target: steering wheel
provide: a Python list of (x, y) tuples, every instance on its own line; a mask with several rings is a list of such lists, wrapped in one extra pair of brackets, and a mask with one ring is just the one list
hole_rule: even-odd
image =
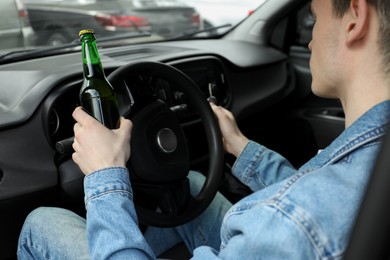
[[(163, 227), (177, 226), (188, 222), (200, 215), (209, 205), (217, 192), (223, 175), (223, 168), (224, 152), (221, 133), (214, 114), (208, 102), (196, 84), (182, 72), (172, 66), (158, 62), (145, 61), (131, 63), (114, 70), (108, 77), (118, 94), (119, 105), (121, 114), (133, 121), (133, 127), (131, 141), (131, 156), (127, 166), (129, 170), (133, 189), (135, 206), (140, 223), (147, 225)], [(192, 108), (202, 122), (207, 140), (209, 155), (208, 171), (202, 188), (198, 194), (193, 197), (190, 193), (189, 182), (187, 177), (190, 169), (189, 164), (189, 151), (185, 134), (181, 124), (175, 113), (179, 110), (183, 113)], [(161, 99), (160, 96), (168, 96), (172, 94), (172, 86), (176, 92), (184, 95), (187, 102), (174, 106)]]

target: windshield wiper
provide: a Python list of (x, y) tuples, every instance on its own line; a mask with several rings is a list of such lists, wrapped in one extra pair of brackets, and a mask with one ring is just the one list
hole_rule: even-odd
[(194, 31), (192, 30), (184, 32), (180, 35), (175, 37), (169, 38), (169, 40), (176, 40), (185, 39), (189, 39), (194, 36), (202, 33), (215, 31), (219, 29), (228, 27), (232, 27), (232, 24), (223, 24), (223, 25), (212, 27), (205, 28), (200, 30), (196, 30)]
[[(59, 50), (64, 50), (81, 46), (79, 39), (75, 39), (75, 40), (69, 43), (56, 46), (48, 47), (37, 48), (24, 50), (12, 51), (2, 55), (0, 55), (0, 64), (16, 61), (24, 59), (28, 59), (37, 57), (41, 56), (41, 54), (45, 53), (45, 55), (52, 52), (56, 52)], [(122, 34), (114, 36), (97, 38), (96, 41), (101, 43), (106, 42), (125, 39), (130, 39), (144, 37), (150, 37), (152, 33), (142, 31), (135, 34), (133, 33)]]

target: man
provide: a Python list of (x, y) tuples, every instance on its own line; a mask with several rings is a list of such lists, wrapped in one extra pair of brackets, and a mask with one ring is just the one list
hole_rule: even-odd
[[(150, 227), (143, 235), (138, 228), (128, 174), (125, 164), (130, 155), (129, 141), (132, 125), (129, 120), (122, 120), (120, 129), (111, 131), (105, 128), (77, 107), (73, 115), (77, 122), (74, 127), (75, 137), (73, 159), (86, 175), (84, 186), (86, 195), (87, 222), (74, 214), (60, 209), (39, 209), (30, 214), (20, 236), (18, 252), (20, 259), (31, 257), (64, 258), (90, 258), (151, 259), (180, 240), (184, 240), (196, 259), (228, 258), (235, 259), (341, 259), (346, 249), (350, 232), (390, 115), (390, 48), (388, 43), (390, 35), (390, 4), (388, 0), (312, 0), (312, 9), (316, 22), (313, 31), (313, 39), (309, 45), (312, 52), (310, 65), (313, 77), (312, 90), (319, 96), (340, 99), (346, 115), (346, 130), (328, 147), (299, 169), (295, 169), (280, 155), (246, 138), (239, 130), (232, 114), (224, 108), (210, 104), (218, 119), (223, 136), (226, 151), (237, 157), (232, 173), (252, 189), (253, 193), (233, 206), (219, 194), (205, 212), (195, 220), (180, 227), (162, 229)], [(195, 193), (202, 181), (200, 176), (191, 174), (192, 188)]]

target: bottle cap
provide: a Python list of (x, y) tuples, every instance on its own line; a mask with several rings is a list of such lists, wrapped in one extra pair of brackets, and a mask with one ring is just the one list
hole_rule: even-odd
[(94, 30), (92, 29), (84, 29), (79, 32), (79, 36), (86, 34), (94, 34)]

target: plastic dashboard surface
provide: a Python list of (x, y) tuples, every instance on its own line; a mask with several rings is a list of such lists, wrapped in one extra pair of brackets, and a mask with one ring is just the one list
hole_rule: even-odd
[[(72, 54), (53, 56), (36, 60), (30, 60), (13, 64), (3, 65), (0, 68), (1, 91), (0, 102), (0, 128), (19, 123), (29, 118), (47, 94), (57, 85), (73, 77), (80, 77), (82, 70), (80, 53), (78, 52)], [(225, 41), (225, 42), (209, 40), (211, 41), (197, 41), (164, 43), (160, 43), (138, 46), (132, 46), (109, 49), (105, 49), (101, 51), (101, 57), (103, 65), (107, 71), (111, 71), (131, 61), (144, 60), (178, 63), (182, 59), (210, 55), (220, 58), (222, 62), (238, 69), (242, 69), (280, 62), (286, 59), (285, 55), (278, 51), (269, 47), (260, 48), (256, 45), (245, 43)], [(259, 55), (252, 55), (256, 53)]]
[[(49, 57), (0, 66), (0, 93), (0, 142), (5, 149), (0, 149), (0, 201), (58, 185), (59, 180), (54, 143), (71, 135), (73, 124), (71, 113), (78, 102), (78, 92), (82, 78), (81, 52), (69, 54)], [(285, 55), (269, 47), (261, 47), (247, 43), (237, 42), (208, 40), (204, 41), (193, 41), (171, 42), (128, 46), (101, 50), (101, 59), (107, 75), (119, 67), (134, 61), (155, 61), (167, 63), (181, 70), (195, 82), (207, 98), (209, 85), (214, 83), (214, 93), (221, 104), (231, 109), (236, 116), (243, 116), (280, 99), (293, 88), (291, 73)], [(173, 107), (180, 105), (185, 99), (176, 90), (175, 86), (169, 86), (171, 96), (165, 100)], [(198, 120), (192, 113), (181, 116), (182, 124), (190, 124)], [(167, 85), (161, 84), (154, 87), (162, 89)], [(269, 75), (278, 75), (278, 77), (269, 77)], [(196, 131), (196, 125), (190, 133)], [(159, 98), (164, 99), (166, 93)]]

